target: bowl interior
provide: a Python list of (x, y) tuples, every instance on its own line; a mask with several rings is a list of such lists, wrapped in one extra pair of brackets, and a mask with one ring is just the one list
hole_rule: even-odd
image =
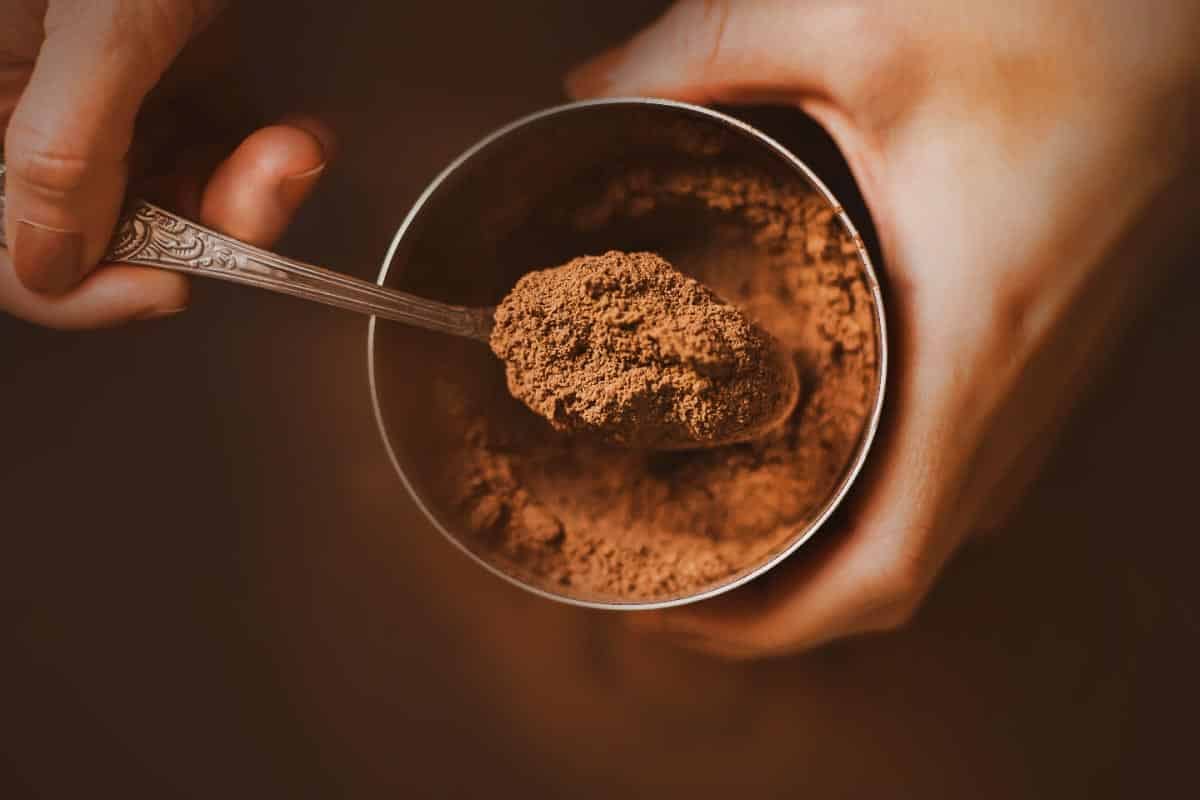
[[(381, 275), (382, 284), (461, 306), (496, 305), (524, 272), (562, 263), (574, 257), (613, 249), (657, 251), (689, 273), (689, 255), (713, 236), (711, 210), (695, 205), (632, 215), (620, 225), (591, 228), (563, 223), (576, 209), (612, 192), (613, 177), (688, 167), (748, 169), (782, 185), (797, 185), (835, 205), (827, 190), (791, 156), (748, 127), (705, 109), (665, 102), (619, 101), (575, 104), (533, 116), (491, 136), (448, 168), (416, 205), (398, 235)], [(533, 591), (567, 602), (604, 607), (658, 607), (699, 599), (733, 587), (763, 571), (800, 545), (832, 511), (858, 470), (874, 432), (882, 397), (883, 363), (855, 442), (832, 478), (826, 498), (777, 544), (713, 585), (646, 600), (591, 593), (567, 586), (535, 580), (491, 553), (487, 544), (468, 529), (457, 491), (446, 477), (452, 454), (472, 432), (462, 413), (462, 403), (515, 415), (527, 414), (531, 427), (543, 424), (508, 395), (502, 365), (483, 344), (373, 320), (368, 348), (374, 399), (382, 434), (405, 485), (438, 529), (487, 568)], [(884, 334), (878, 287), (857, 234), (850, 228), (875, 307), (877, 348), (882, 360)]]

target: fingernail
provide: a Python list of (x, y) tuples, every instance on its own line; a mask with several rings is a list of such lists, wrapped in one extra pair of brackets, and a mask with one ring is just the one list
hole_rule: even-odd
[(613, 84), (613, 72), (623, 54), (624, 47), (616, 47), (605, 52), (570, 71), (565, 79), (565, 83), (568, 94), (575, 99), (584, 99), (606, 94)]
[(150, 309), (134, 317), (134, 321), (148, 321), (161, 319), (177, 315), (187, 310), (186, 306), (166, 309)]
[(280, 124), (298, 128), (305, 131), (314, 137), (320, 145), (326, 162), (334, 160), (337, 154), (337, 137), (332, 127), (323, 119), (315, 115), (294, 113), (286, 115), (280, 120)]
[(307, 197), (315, 182), (327, 167), (328, 162), (323, 162), (318, 166), (300, 173), (284, 178), (281, 182), (279, 189), (279, 195), (287, 208), (296, 208)]
[(70, 289), (78, 282), (82, 269), (84, 241), (81, 233), (51, 227), (21, 219), (17, 223), (12, 254), (14, 271), (22, 284), (33, 291), (49, 294), (60, 294)]

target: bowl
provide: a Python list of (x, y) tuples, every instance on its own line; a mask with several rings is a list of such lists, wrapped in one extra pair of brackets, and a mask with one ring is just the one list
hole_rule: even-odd
[(794, 348), (804, 388), (794, 420), (767, 443), (699, 454), (624, 453), (592, 442), (567, 441), (507, 394), (502, 364), (482, 345), (372, 319), (367, 337), (370, 387), (378, 429), (400, 481), (435, 529), (483, 568), (544, 598), (587, 607), (627, 610), (660, 608), (703, 600), (734, 589), (773, 568), (812, 538), (847, 495), (868, 456), (882, 410), (887, 370), (887, 333), (879, 282), (861, 237), (835, 197), (801, 160), (771, 138), (740, 120), (704, 107), (645, 97), (571, 103), (531, 114), (492, 133), (451, 163), (422, 194), (395, 235), (377, 283), (462, 305), (495, 306), (523, 273), (603, 250), (652, 250), (707, 283)]

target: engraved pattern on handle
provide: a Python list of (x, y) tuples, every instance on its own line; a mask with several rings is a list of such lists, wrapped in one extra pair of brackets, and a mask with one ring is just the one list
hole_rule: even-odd
[[(119, 222), (116, 235), (104, 260), (158, 268), (234, 282), (442, 332), (487, 341), (492, 325), (492, 309), (478, 309), (449, 305), (388, 289), (356, 278), (286, 258), (230, 238), (148, 203), (138, 201), (129, 206)], [(7, 246), (4, 235), (5, 205), (5, 167), (0, 161), (0, 246)]]
[(270, 261), (279, 257), (263, 258), (272, 255), (236, 242), (147, 203), (139, 203), (126, 213), (118, 228), (117, 234), (105, 257), (106, 261), (136, 264), (191, 272), (228, 273), (269, 281), (291, 282), (292, 278), (287, 270), (272, 267)]

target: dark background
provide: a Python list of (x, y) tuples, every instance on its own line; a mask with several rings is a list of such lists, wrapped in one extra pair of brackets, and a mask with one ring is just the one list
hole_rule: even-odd
[[(1196, 260), (1188, 253), (1162, 253), (1175, 266), (1147, 310), (1121, 340), (1036, 486), (1007, 530), (970, 546), (954, 561), (910, 630), (842, 644), (800, 658), (753, 665), (722, 665), (624, 634), (615, 616), (561, 607), (523, 594), (478, 569), (439, 538), (402, 492), (373, 426), (366, 383), (364, 319), (218, 284), (197, 285), (192, 310), (170, 321), (87, 335), (55, 333), (0, 319), (0, 796), (464, 796), (726, 796), (1117, 797), (1163, 790), (1191, 775), (1200, 652), (1194, 455), (1200, 448)], [(560, 76), (570, 64), (631, 32), (655, 13), (656, 4), (527, 2), (499, 4), (245, 3), (227, 21), (229, 82), (213, 80), (174, 114), (181, 142), (239, 133), (290, 110), (310, 108), (335, 121), (343, 152), (281, 250), (372, 278), (394, 229), (426, 183), (462, 149), (499, 124), (561, 99)]]

